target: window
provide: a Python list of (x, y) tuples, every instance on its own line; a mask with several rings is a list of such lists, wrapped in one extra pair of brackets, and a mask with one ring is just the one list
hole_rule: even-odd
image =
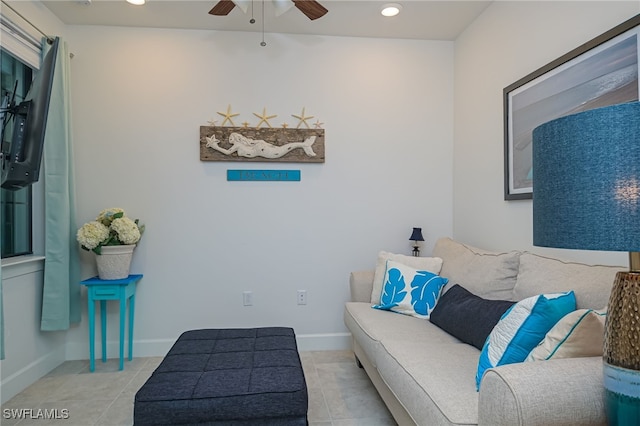
[[(1, 78), (0, 83), (0, 101), (4, 108), (15, 90), (15, 97), (14, 102), (19, 103), (24, 99), (31, 84), (35, 66), (39, 64), (40, 46), (38, 40), (23, 31), (4, 16), (1, 16), (0, 25), (1, 34), (0, 57)], [(1, 230), (1, 257), (3, 258), (33, 253), (33, 223), (32, 216), (33, 194), (32, 185), (17, 191), (11, 191), (0, 188)], [(7, 123), (2, 142), (2, 148), (5, 152), (6, 144), (10, 141), (13, 129), (13, 119)]]

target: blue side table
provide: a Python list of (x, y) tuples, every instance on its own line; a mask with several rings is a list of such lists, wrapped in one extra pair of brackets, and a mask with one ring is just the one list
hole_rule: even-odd
[(120, 329), (119, 370), (123, 370), (124, 366), (124, 345), (126, 304), (129, 299), (129, 319), (128, 342), (129, 347), (128, 360), (132, 360), (133, 333), (135, 302), (135, 298), (136, 286), (143, 276), (141, 273), (136, 275), (130, 275), (126, 278), (113, 280), (103, 280), (95, 277), (81, 281), (81, 285), (87, 286), (88, 302), (89, 330), (90, 360), (90, 371), (93, 372), (95, 368), (95, 301), (100, 301), (101, 330), (102, 358), (103, 363), (107, 361), (106, 350), (106, 301), (111, 300), (119, 300), (120, 304)]

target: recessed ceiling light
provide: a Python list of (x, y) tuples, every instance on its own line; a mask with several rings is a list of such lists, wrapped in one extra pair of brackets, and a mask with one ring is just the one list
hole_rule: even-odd
[(381, 12), (382, 15), (386, 17), (391, 17), (395, 16), (399, 14), (402, 8), (401, 4), (393, 3), (391, 4), (386, 4), (382, 7)]
[(125, 0), (129, 3), (133, 5), (143, 5), (145, 4), (145, 0)]

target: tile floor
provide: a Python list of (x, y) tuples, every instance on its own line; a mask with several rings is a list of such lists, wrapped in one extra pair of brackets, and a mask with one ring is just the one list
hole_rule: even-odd
[[(96, 359), (96, 372), (90, 373), (88, 361), (67, 361), (3, 405), (0, 417), (0, 424), (4, 426), (17, 425), (23, 426), (32, 425), (58, 424), (67, 426), (112, 425), (132, 425), (134, 395), (161, 361), (161, 357), (139, 358), (125, 362), (125, 371), (118, 371), (118, 359), (109, 359), (105, 364)], [(308, 417), (310, 426), (392, 426), (396, 424), (364, 372), (356, 366), (353, 354), (349, 351), (315, 351), (300, 353), (309, 392), (309, 408)], [(32, 414), (20, 420), (11, 417), (12, 408), (14, 413), (30, 410)], [(40, 409), (59, 418), (49, 419), (36, 418)]]

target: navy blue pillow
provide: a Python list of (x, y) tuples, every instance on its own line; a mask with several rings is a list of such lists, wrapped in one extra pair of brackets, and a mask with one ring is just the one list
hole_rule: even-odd
[(470, 344), (481, 350), (487, 338), (502, 316), (516, 302), (510, 301), (484, 299), (470, 292), (456, 283), (445, 293), (441, 296), (431, 314), (429, 321), (463, 342)]

